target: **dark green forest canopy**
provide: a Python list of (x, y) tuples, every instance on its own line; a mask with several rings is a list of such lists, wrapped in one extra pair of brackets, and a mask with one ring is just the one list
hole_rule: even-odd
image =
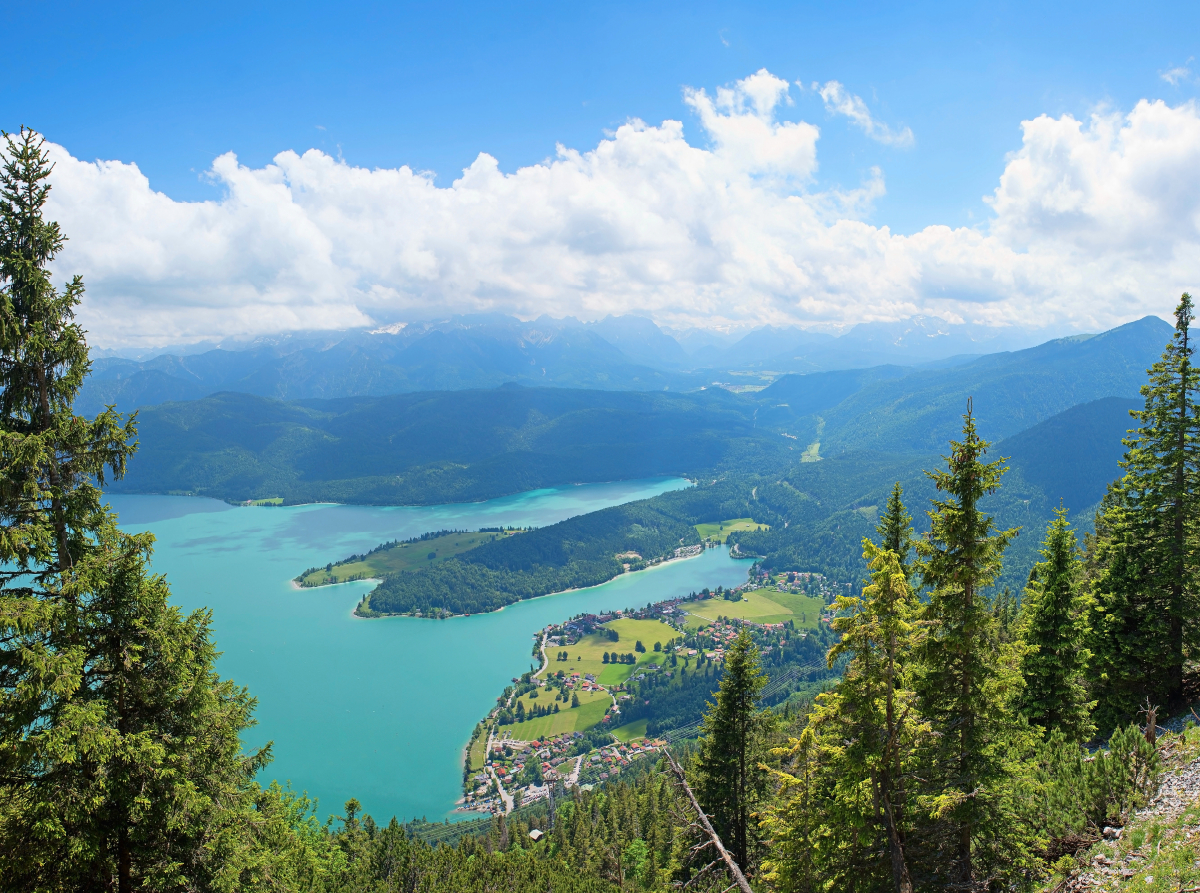
[(420, 504), (480, 500), (539, 487), (673, 474), (714, 475), (726, 471), (768, 474), (793, 463), (797, 453), (819, 440), (822, 458), (870, 450), (934, 461), (956, 430), (967, 397), (973, 395), (982, 435), (994, 441), (1024, 431), (1071, 407), (1107, 397), (1133, 398), (1170, 333), (1166, 322), (1150, 317), (1101, 334), (1058, 340), (1025, 351), (990, 355), (947, 368), (923, 369), (892, 366), (784, 377), (759, 394), (735, 395), (717, 387), (685, 394), (507, 386), (486, 390), (441, 391), (288, 403), (239, 393), (220, 393), (194, 402), (165, 404), (140, 410), (140, 458), (118, 487), (122, 492), (189, 493), (231, 500), (278, 497), (289, 503), (323, 500), (364, 504)]
[[(744, 555), (760, 558), (765, 569), (819, 572), (840, 581), (858, 584), (865, 572), (861, 545), (863, 537), (874, 537), (878, 515), (895, 481), (902, 483), (909, 506), (928, 505), (936, 491), (924, 472), (938, 464), (937, 456), (915, 457), (859, 452), (812, 463), (795, 462), (773, 474), (728, 471), (702, 481), (693, 488), (586, 515), (486, 545), (434, 566), (388, 577), (361, 606), (360, 613), (473, 613), (492, 610), (522, 599), (605, 582), (624, 571), (617, 554), (634, 550), (646, 560), (669, 555), (679, 546), (699, 542), (692, 524), (746, 516), (772, 529), (729, 535)], [(1075, 408), (990, 449), (990, 457), (1014, 457), (1003, 487), (980, 504), (1004, 527), (1020, 527), (1027, 532), (1012, 543), (998, 587), (1019, 592), (1037, 556), (1040, 534), (1062, 500), (1085, 529), (1105, 486), (1119, 474), (1120, 441), (1131, 423), (1121, 401), (1101, 401)], [(918, 509), (913, 517), (918, 533), (929, 529), (926, 514)]]
[(1071, 407), (1110, 396), (1136, 398), (1150, 368), (1171, 336), (1171, 326), (1157, 317), (1148, 317), (1103, 333), (1055, 340), (1023, 351), (988, 355), (951, 368), (929, 369), (878, 368), (782, 378), (758, 395), (766, 405), (758, 418), (759, 424), (795, 427), (816, 414), (823, 421), (821, 456), (866, 449), (923, 455), (939, 455), (959, 429), (967, 397), (973, 397), (981, 436), (993, 442), (1009, 437)]
[(624, 572), (620, 553), (637, 552), (644, 561), (670, 556), (677, 548), (700, 543), (694, 524), (715, 517), (742, 517), (750, 510), (752, 486), (740, 480), (707, 484), (569, 519), (557, 524), (491, 542), (430, 567), (388, 576), (366, 599), (359, 613), (475, 613), (494, 610), (520, 600), (604, 582)]
[(487, 391), (453, 391), (292, 403), (228, 392), (193, 402), (169, 404), (140, 410), (140, 461), (115, 489), (119, 492), (183, 492), (237, 501), (281, 496), (286, 503), (321, 501), (375, 504), (429, 504), (482, 500), (542, 487), (677, 474), (732, 465), (775, 466), (796, 446), (792, 441), (754, 426), (755, 403), (719, 389), (688, 395), (507, 386)]

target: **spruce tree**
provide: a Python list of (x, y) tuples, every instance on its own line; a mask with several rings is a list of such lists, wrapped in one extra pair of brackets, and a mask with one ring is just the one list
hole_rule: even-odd
[(979, 879), (1017, 870), (1028, 854), (1023, 837), (1011, 825), (1011, 767), (1005, 762), (1018, 736), (1008, 703), (1019, 684), (1019, 673), (1003, 655), (985, 591), (1001, 570), (1001, 553), (1018, 531), (997, 529), (992, 518), (980, 511), (980, 501), (997, 489), (1004, 471), (1003, 461), (983, 462), (989, 444), (979, 438), (969, 402), (961, 441), (952, 441), (946, 470), (927, 473), (945, 498), (933, 500), (930, 534), (917, 544), (921, 581), (931, 591), (919, 617), (925, 635), (916, 652), (919, 665), (915, 686), (932, 732), (923, 751), (924, 803), (936, 820), (925, 838), (951, 857), (932, 864), (944, 881), (970, 889)]
[[(828, 819), (832, 836), (844, 842), (861, 837), (859, 845), (832, 850), (836, 856), (823, 868), (837, 889), (889, 887), (897, 893), (911, 893), (913, 886), (905, 849), (909, 823), (909, 775), (913, 745), (922, 725), (916, 710), (915, 695), (908, 687), (908, 667), (914, 628), (916, 602), (897, 553), (864, 540), (864, 555), (872, 575), (860, 598), (839, 595), (834, 606), (838, 615), (832, 626), (842, 637), (827, 655), (831, 665), (841, 657), (850, 658), (835, 691), (819, 696), (811, 725), (819, 733), (829, 786)], [(877, 854), (887, 853), (886, 864)]]
[(1184, 669), (1200, 647), (1197, 595), (1200, 555), (1197, 548), (1197, 526), (1200, 515), (1200, 409), (1197, 404), (1198, 374), (1191, 361), (1194, 349), (1189, 337), (1194, 305), (1186, 292), (1175, 311), (1176, 329), (1161, 358), (1149, 371), (1149, 381), (1142, 389), (1144, 408), (1133, 413), (1139, 428), (1125, 441), (1124, 476), (1109, 487), (1096, 522), (1097, 537), (1089, 574), (1095, 580), (1096, 614), (1093, 624), (1100, 703), (1098, 717), (1104, 730), (1130, 720), (1147, 698), (1159, 706), (1179, 707), (1184, 699)]
[(765, 755), (764, 718), (756, 706), (767, 680), (761, 671), (759, 652), (744, 626), (725, 655), (725, 666), (715, 703), (710, 702), (703, 720), (703, 733), (695, 768), (697, 797), (725, 846), (743, 870), (748, 871), (753, 842), (752, 814), (766, 790), (767, 773), (759, 766)]
[(876, 529), (880, 539), (880, 546), (884, 549), (892, 552), (897, 556), (906, 577), (911, 577), (911, 568), (909, 558), (913, 543), (913, 530), (910, 515), (902, 502), (903, 490), (899, 482), (895, 482), (894, 486), (889, 496), (885, 510)]
[(1019, 700), (1020, 710), (1029, 721), (1047, 732), (1058, 730), (1070, 741), (1088, 740), (1096, 729), (1089, 716), (1094, 703), (1089, 702), (1083, 676), (1091, 654), (1085, 646), (1086, 628), (1086, 600), (1080, 589), (1080, 557), (1075, 535), (1068, 522), (1066, 509), (1059, 509), (1048, 530), (1041, 552), (1042, 560), (1035, 567), (1024, 596), (1021, 625), (1023, 641), (1027, 647), (1020, 664), (1025, 686)]
[(207, 613), (184, 617), (170, 604), (167, 583), (146, 569), (153, 537), (124, 535), (100, 501), (105, 472), (120, 475), (133, 449), (134, 427), (110, 409), (91, 420), (74, 415), (72, 405), (89, 365), (86, 340), (73, 315), (84, 290), (78, 277), (57, 291), (47, 269), (65, 240), (57, 225), (42, 218), (52, 169), (38, 134), (5, 135), (0, 180), (0, 803), (0, 890), (231, 889), (304, 873), (307, 856), (292, 831), (293, 801), (276, 788), (264, 792), (252, 780), (270, 751), (242, 754), (239, 734), (251, 724), (252, 698), (216, 675)]

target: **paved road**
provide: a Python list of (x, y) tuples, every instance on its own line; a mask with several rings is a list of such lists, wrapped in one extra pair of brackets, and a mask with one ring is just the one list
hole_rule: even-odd
[(505, 789), (501, 780), (490, 765), (487, 769), (493, 780), (496, 784), (503, 804), (505, 814), (510, 813), (514, 807), (514, 799)]
[(548, 660), (546, 655), (545, 646), (547, 636), (544, 631), (538, 634), (541, 636), (540, 641), (540, 650), (542, 662), (542, 665), (534, 675), (533, 678), (539, 677), (548, 667)]

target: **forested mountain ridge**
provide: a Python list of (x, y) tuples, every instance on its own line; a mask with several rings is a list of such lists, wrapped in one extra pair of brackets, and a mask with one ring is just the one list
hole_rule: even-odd
[(572, 518), (556, 524), (496, 540), (426, 568), (389, 575), (363, 600), (356, 612), (363, 616), (404, 613), (432, 616), (492, 611), (521, 600), (604, 582), (622, 573), (624, 563), (636, 569), (651, 561), (671, 556), (679, 547), (696, 546), (701, 542), (694, 525), (709, 518), (744, 517), (751, 507), (753, 485), (737, 475), (731, 480), (720, 480)]
[[(863, 449), (936, 455), (955, 432), (967, 397), (973, 397), (982, 435), (996, 442), (1075, 405), (1110, 396), (1135, 398), (1145, 379), (1145, 373), (1170, 337), (1171, 327), (1157, 317), (1147, 317), (1100, 334), (1062, 339), (1017, 352), (989, 355), (949, 369), (911, 370), (901, 374), (889, 368), (821, 374), (806, 388), (806, 376), (782, 378), (760, 393), (760, 399), (770, 404), (797, 403), (800, 415), (817, 413), (823, 421), (821, 455)], [(833, 404), (819, 395), (848, 392), (845, 398)], [(776, 425), (786, 424), (779, 408), (769, 417)]]
[(509, 386), (485, 391), (452, 391), (291, 403), (229, 392), (193, 402), (152, 407), (139, 412), (141, 452), (139, 462), (113, 490), (124, 492), (185, 492), (236, 501), (281, 496), (288, 502), (331, 501), (388, 504), (415, 504), (479, 500), (547, 486), (677, 474), (725, 466), (734, 460), (774, 466), (795, 444), (755, 426), (753, 404), (718, 388), (690, 395)]
[(734, 394), (712, 387), (687, 394), (513, 387), (287, 402), (234, 393), (141, 409), (141, 460), (118, 487), (127, 492), (182, 492), (233, 500), (280, 497), (289, 502), (421, 503), (476, 500), (543, 486), (670, 474), (698, 474), (727, 469), (765, 473), (788, 464), (811, 443), (819, 442), (818, 457), (864, 452), (934, 458), (952, 433), (969, 395), (973, 397), (981, 431), (995, 442), (1078, 404), (1106, 397), (1135, 398), (1146, 369), (1167, 338), (1161, 320), (1150, 317), (1100, 335), (1051, 342), (1026, 351), (988, 356), (954, 368), (916, 370), (895, 366), (784, 377), (759, 394)]

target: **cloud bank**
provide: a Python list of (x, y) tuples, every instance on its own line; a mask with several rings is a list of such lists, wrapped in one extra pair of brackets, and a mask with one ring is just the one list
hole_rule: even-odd
[[(559, 146), (555, 158), (507, 174), (484, 152), (447, 188), (409, 168), (367, 170), (315, 151), (281, 153), (262, 169), (246, 168), (230, 153), (215, 159), (210, 174), (224, 195), (213, 202), (178, 202), (154, 191), (134, 163), (78, 160), (56, 145), (51, 212), (71, 238), (56, 271), (82, 274), (89, 290), (81, 316), (98, 346), (148, 345), (295, 329), (340, 328), (467, 312), (500, 311), (530, 318), (543, 314), (591, 319), (622, 313), (649, 315), (666, 325), (841, 324), (925, 314), (995, 325), (1048, 325), (1095, 330), (1152, 312), (1167, 314), (1182, 290), (1200, 284), (1200, 118), (1196, 105), (1143, 100), (1127, 113), (1101, 112), (1086, 119), (1040, 117), (1023, 123), (1023, 145), (1007, 159), (989, 204), (994, 218), (982, 229), (934, 227), (901, 236), (863, 219), (886, 187), (878, 170), (855, 190), (833, 192), (816, 189), (818, 126), (779, 119), (790, 84), (763, 70), (712, 95), (701, 89), (685, 91), (684, 100), (703, 128), (703, 145), (688, 143), (679, 121), (626, 123), (588, 152)], [(832, 81), (821, 96), (867, 132), (903, 139), (873, 120), (863, 101)]]

